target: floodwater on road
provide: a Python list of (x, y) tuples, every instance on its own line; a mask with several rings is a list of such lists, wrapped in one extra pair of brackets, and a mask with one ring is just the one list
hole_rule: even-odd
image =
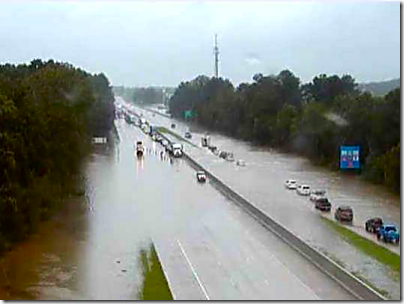
[[(172, 289), (178, 299), (266, 299), (298, 299), (303, 300), (326, 299), (353, 300), (352, 296), (335, 282), (259, 224), (221, 194), (210, 183), (200, 184), (196, 182), (194, 170), (182, 159), (172, 159), (161, 153), (163, 149), (136, 128), (129, 126), (121, 119), (116, 124), (120, 139), (114, 152), (109, 154), (93, 154), (86, 167), (86, 196), (70, 198), (66, 203), (64, 211), (41, 225), (37, 233), (25, 242), (17, 245), (0, 259), (0, 298), (10, 300), (115, 300), (139, 299), (143, 279), (139, 257), (140, 250), (147, 248), (151, 241), (155, 244)], [(134, 143), (142, 139), (147, 149), (143, 158), (134, 157)]]
[[(298, 183), (310, 185), (313, 189), (323, 189), (327, 191), (327, 196), (332, 204), (332, 214), (338, 205), (350, 205), (354, 211), (354, 220), (351, 228), (368, 238), (377, 238), (364, 231), (364, 224), (367, 219), (378, 216), (382, 217), (385, 222), (394, 223), (400, 227), (401, 223), (401, 216), (400, 197), (389, 192), (382, 186), (375, 185), (361, 180), (357, 177), (331, 171), (325, 168), (312, 165), (307, 159), (294, 155), (281, 153), (269, 148), (256, 147), (247, 142), (230, 138), (219, 134), (211, 133), (211, 144), (217, 146), (219, 150), (233, 152), (235, 160), (242, 159), (247, 163), (245, 167), (236, 166), (235, 162), (231, 162), (221, 159), (205, 148), (196, 148), (184, 142), (185, 149), (194, 159), (216, 175), (229, 186), (248, 199), (278, 222), (297, 235), (314, 247), (341, 263), (350, 271), (360, 275), (382, 290), (387, 291), (392, 299), (400, 299), (400, 279), (393, 275), (388, 267), (362, 252), (343, 239), (324, 222), (320, 213), (314, 209), (314, 205), (308, 198), (297, 195), (296, 191), (288, 190), (283, 186), (286, 179), (296, 179)], [(169, 128), (173, 122), (177, 125), (170, 130), (183, 136), (185, 132), (191, 129), (193, 138), (189, 140), (196, 145), (200, 146), (201, 138), (205, 131), (200, 128), (172, 119), (137, 108), (151, 123)], [(402, 246), (380, 244), (399, 254)], [(333, 216), (326, 216), (332, 220)]]

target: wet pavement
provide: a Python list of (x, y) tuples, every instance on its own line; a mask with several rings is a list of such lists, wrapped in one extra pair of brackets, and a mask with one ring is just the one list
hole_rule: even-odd
[[(115, 300), (138, 299), (143, 280), (139, 259), (140, 250), (146, 248), (150, 242), (154, 242), (175, 297), (179, 299), (300, 299), (352, 299), (352, 296), (278, 238), (270, 233), (242, 210), (222, 195), (210, 183), (200, 184), (196, 181), (194, 170), (182, 159), (173, 159), (161, 154), (162, 148), (152, 141), (137, 128), (128, 125), (121, 119), (115, 123), (121, 140), (112, 154), (93, 154), (86, 167), (86, 196), (73, 198), (67, 202), (65, 210), (51, 221), (44, 223), (36, 234), (0, 259), (0, 299), (27, 300), (31, 299), (50, 300)], [(134, 157), (134, 143), (139, 139), (144, 141), (147, 150), (143, 158)]]
[[(354, 176), (344, 175), (339, 172), (333, 172), (325, 168), (311, 165), (308, 160), (301, 157), (289, 154), (284, 154), (268, 148), (255, 147), (246, 142), (237, 140), (218, 134), (210, 134), (213, 144), (221, 150), (233, 152), (235, 159), (243, 159), (246, 163), (245, 167), (236, 166), (234, 162), (229, 162), (219, 158), (205, 148), (196, 148), (184, 142), (185, 150), (197, 161), (220, 178), (225, 183), (251, 201), (258, 207), (287, 228), (313, 246), (344, 265), (349, 271), (354, 272), (364, 277), (377, 287), (389, 292), (391, 298), (400, 299), (400, 280), (391, 275), (390, 269), (376, 260), (361, 252), (343, 239), (322, 220), (322, 214), (314, 209), (314, 205), (308, 198), (297, 195), (296, 191), (284, 189), (284, 181), (288, 179), (295, 179), (300, 183), (308, 184), (313, 188), (326, 189), (328, 197), (333, 205), (332, 215), (336, 206), (348, 204), (353, 207), (354, 213), (353, 225), (349, 228), (369, 238), (377, 238), (365, 232), (363, 227), (366, 220), (371, 217), (380, 216), (387, 222), (394, 223), (400, 226), (400, 198), (389, 192), (383, 187), (365, 182)], [(151, 123), (169, 128), (173, 121), (176, 125), (175, 129), (170, 129), (182, 136), (186, 131), (191, 130), (193, 136), (191, 142), (199, 146), (201, 137), (205, 132), (199, 128), (192, 127), (173, 119), (168, 118), (137, 108)], [(401, 246), (393, 245), (382, 245), (399, 254)], [(326, 216), (332, 220), (333, 216)]]

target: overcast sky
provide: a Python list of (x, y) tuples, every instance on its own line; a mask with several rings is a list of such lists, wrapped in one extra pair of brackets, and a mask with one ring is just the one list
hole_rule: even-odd
[(269, 1), (251, 2), (183, 1), (179, 2), (103, 1), (42, 2), (36, 1), (0, 1), (0, 62), (21, 63), (30, 61), (35, 58), (52, 59), (71, 63), (93, 73), (104, 72), (113, 85), (139, 86), (158, 85), (176, 86), (182, 81), (189, 80), (201, 74), (212, 76), (214, 71), (213, 50), (214, 36), (217, 32), (220, 51), (220, 75), (229, 79), (236, 85), (244, 81), (250, 82), (254, 73), (277, 74), (283, 69), (289, 69), (305, 83), (320, 73), (341, 75), (348, 72), (359, 82), (386, 80), (400, 76), (400, 2), (337, 2), (331, 3), (309, 2), (273, 2)]

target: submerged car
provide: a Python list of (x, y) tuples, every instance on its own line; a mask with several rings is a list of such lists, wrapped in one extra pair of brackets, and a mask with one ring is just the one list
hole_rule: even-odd
[(299, 195), (303, 195), (306, 196), (310, 195), (310, 186), (306, 185), (299, 185), (297, 188), (297, 192)]
[(285, 186), (287, 189), (291, 189), (295, 190), (297, 188), (297, 184), (296, 180), (291, 180), (293, 179), (285, 181)]
[(212, 152), (214, 153), (217, 149), (217, 147), (215, 146), (208, 146), (208, 149)]
[(205, 182), (206, 180), (206, 175), (204, 171), (198, 171), (196, 174), (196, 175), (198, 182)]
[(347, 206), (339, 206), (336, 210), (334, 214), (335, 219), (339, 221), (353, 222), (353, 211), (351, 207)]
[(378, 231), (377, 232), (377, 238), (382, 240), (385, 242), (393, 242), (398, 243), (400, 239), (399, 231), (398, 230), (395, 225), (389, 224), (387, 225), (382, 225)]
[(321, 211), (325, 211), (327, 212), (331, 211), (331, 204), (327, 198), (320, 198), (315, 201), (315, 208), (321, 210)]
[(237, 160), (236, 165), (239, 166), (243, 166), (244, 167), (246, 165), (244, 161), (242, 160)]
[(310, 194), (310, 200), (314, 202), (316, 202), (318, 199), (323, 198), (325, 197), (326, 191), (324, 190), (312, 190)]
[(372, 233), (377, 233), (377, 232), (383, 224), (383, 223), (382, 219), (377, 217), (378, 218), (372, 218), (366, 221), (365, 226), (365, 230)]
[(229, 152), (225, 158), (227, 161), (233, 162), (235, 160), (234, 157), (233, 153)]

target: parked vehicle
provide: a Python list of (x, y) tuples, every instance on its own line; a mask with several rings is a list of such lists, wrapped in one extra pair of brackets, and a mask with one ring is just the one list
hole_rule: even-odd
[(377, 233), (377, 232), (383, 224), (383, 222), (381, 218), (372, 218), (368, 220), (367, 220), (365, 224), (365, 230), (372, 233)]
[(318, 198), (315, 202), (315, 208), (321, 210), (321, 211), (325, 211), (327, 212), (331, 211), (331, 204), (327, 198)]
[(324, 198), (326, 193), (326, 191), (324, 190), (312, 190), (310, 194), (310, 200), (314, 202), (315, 202), (320, 198)]
[(166, 139), (163, 139), (161, 143), (163, 147), (168, 147), (169, 143)]
[(143, 156), (144, 152), (144, 147), (142, 141), (138, 141), (136, 144), (136, 155), (139, 157)]
[(208, 148), (211, 152), (216, 153), (214, 152), (218, 149), (217, 148), (216, 146), (208, 146)]
[(395, 225), (390, 224), (386, 225), (387, 224), (383, 225), (382, 225), (377, 232), (377, 237), (378, 239), (382, 239), (385, 242), (393, 242), (398, 243), (400, 239), (400, 235), (398, 230)]
[(201, 139), (201, 143), (202, 147), (206, 147), (210, 146), (210, 137), (207, 135), (203, 136)]
[(175, 128), (176, 126), (173, 122), (171, 125), (171, 128)]
[(145, 134), (149, 134), (150, 132), (150, 126), (146, 124), (142, 124), (141, 128), (142, 130)]
[(229, 152), (225, 158), (227, 161), (232, 162), (235, 160), (234, 157), (233, 153)]
[(287, 189), (291, 189), (295, 190), (297, 188), (297, 184), (296, 180), (294, 180), (290, 179), (290, 180), (285, 181), (285, 186)]
[(218, 156), (221, 158), (226, 159), (226, 158), (228, 154), (228, 152), (224, 151), (220, 151)]
[(192, 136), (190, 132), (186, 132), (185, 134), (185, 138), (190, 139), (192, 138)]
[(239, 166), (245, 166), (246, 165), (244, 161), (240, 159), (241, 160), (237, 160), (236, 165)]
[(196, 175), (198, 182), (206, 182), (206, 175), (204, 171), (198, 171), (196, 174)]
[(347, 206), (339, 206), (336, 210), (334, 214), (335, 219), (339, 221), (353, 222), (353, 211), (351, 207)]
[(297, 188), (297, 192), (299, 195), (303, 195), (306, 196), (310, 195), (310, 186), (306, 185), (299, 185)]
[(156, 134), (156, 141), (160, 143), (163, 141), (163, 137), (158, 134)]

